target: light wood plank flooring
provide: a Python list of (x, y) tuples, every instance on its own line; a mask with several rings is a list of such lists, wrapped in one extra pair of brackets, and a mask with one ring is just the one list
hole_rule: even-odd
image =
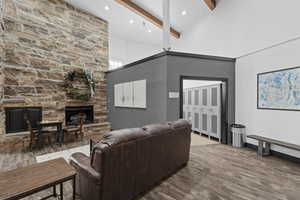
[[(300, 200), (300, 165), (272, 157), (259, 158), (254, 151), (247, 149), (235, 149), (231, 147), (219, 144), (213, 144), (201, 146), (192, 146), (191, 151), (190, 161), (187, 167), (183, 168), (174, 175), (138, 199), (145, 200)], [(31, 153), (22, 153), (0, 154), (0, 171), (4, 171), (29, 165), (35, 162), (34, 156), (50, 152), (59, 151), (87, 143), (83, 143), (51, 148), (51, 147), (46, 148), (42, 151)], [(64, 185), (65, 189), (66, 199), (71, 199), (71, 184)], [(50, 194), (51, 190), (40, 193), (27, 199), (36, 200), (43, 196)]]
[(191, 142), (191, 146), (199, 146), (213, 144), (218, 144), (218, 141), (217, 140), (209, 139), (208, 137), (199, 135), (200, 134), (192, 133)]

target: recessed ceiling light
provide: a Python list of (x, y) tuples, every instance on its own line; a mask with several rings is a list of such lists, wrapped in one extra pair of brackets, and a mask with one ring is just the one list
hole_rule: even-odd
[(184, 16), (188, 13), (186, 12), (188, 11), (184, 10), (180, 13)]
[(104, 10), (109, 10), (110, 9), (109, 6), (106, 5), (104, 8), (106, 9)]
[(128, 22), (131, 24), (135, 23), (134, 22), (134, 20), (132, 19)]
[(147, 31), (150, 33), (153, 31), (150, 29)]

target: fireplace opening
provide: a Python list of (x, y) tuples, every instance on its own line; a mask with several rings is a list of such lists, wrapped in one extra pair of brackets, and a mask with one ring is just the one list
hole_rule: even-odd
[(35, 129), (37, 128), (37, 122), (41, 121), (42, 119), (42, 108), (40, 107), (8, 107), (6, 108), (5, 109), (5, 116), (6, 132), (7, 134), (11, 133), (15, 133), (19, 132), (28, 131), (28, 127), (26, 122), (25, 119), (26, 114), (31, 123), (32, 128)]
[(66, 107), (65, 110), (65, 121), (66, 125), (77, 125), (79, 121), (79, 117), (83, 114), (84, 124), (90, 124), (94, 122), (94, 117), (93, 106), (80, 106), (78, 107)]

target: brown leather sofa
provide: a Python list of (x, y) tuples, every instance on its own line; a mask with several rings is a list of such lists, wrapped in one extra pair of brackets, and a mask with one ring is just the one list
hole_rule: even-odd
[(111, 132), (105, 135), (103, 139), (94, 146), (91, 158), (81, 153), (76, 153), (71, 156), (70, 162), (75, 168), (78, 173), (76, 187), (82, 200), (130, 200), (145, 192), (165, 178), (169, 176), (188, 163), (189, 157), (191, 134), (191, 125), (186, 120), (180, 120), (175, 122), (169, 123), (148, 125), (142, 128), (124, 129)]

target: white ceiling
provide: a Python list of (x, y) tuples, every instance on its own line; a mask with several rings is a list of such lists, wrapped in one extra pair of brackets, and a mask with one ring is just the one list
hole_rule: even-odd
[[(109, 22), (109, 28), (110, 34), (126, 40), (144, 43), (154, 45), (161, 45), (162, 41), (162, 31), (158, 28), (150, 23), (146, 20), (133, 12), (112, 0), (64, 0), (67, 2), (78, 8), (82, 9)], [(203, 0), (171, 0), (171, 22), (172, 26), (182, 33), (184, 33), (191, 29), (196, 21), (209, 15), (210, 11)], [(134, 0), (135, 3), (159, 17), (162, 18), (162, 0)], [(181, 11), (187, 10), (187, 15), (182, 16)], [(105, 6), (109, 6), (109, 11), (105, 10)], [(131, 19), (135, 22), (132, 24), (128, 23)], [(149, 28), (152, 32), (148, 33)], [(145, 26), (143, 26), (143, 22), (145, 22)]]

